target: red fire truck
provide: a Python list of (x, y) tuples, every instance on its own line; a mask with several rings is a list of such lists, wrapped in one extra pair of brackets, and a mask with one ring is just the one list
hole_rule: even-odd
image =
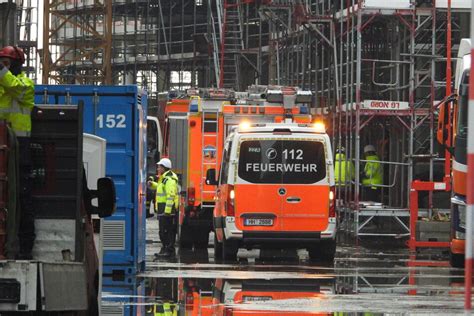
[(173, 99), (168, 102), (165, 110), (166, 116), (164, 137), (165, 145), (164, 152), (172, 161), (174, 170), (180, 178), (182, 201), (179, 214), (179, 233), (180, 247), (187, 248), (208, 248), (209, 234), (212, 229), (212, 215), (215, 202), (215, 186), (205, 184), (207, 169), (215, 169), (218, 173), (224, 141), (231, 128), (243, 122), (254, 123), (267, 123), (282, 122), (286, 119), (301, 123), (310, 123), (312, 118), (309, 112), (309, 106), (313, 101), (312, 93), (295, 87), (267, 86), (252, 86), (245, 92), (236, 92), (226, 89), (191, 89), (181, 98)]

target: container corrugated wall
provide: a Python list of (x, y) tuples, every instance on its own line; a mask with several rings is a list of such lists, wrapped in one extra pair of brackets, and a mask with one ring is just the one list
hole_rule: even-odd
[(35, 104), (73, 104), (84, 103), (84, 132), (94, 134), (107, 140), (106, 155), (106, 176), (111, 177), (115, 183), (117, 198), (117, 208), (114, 215), (106, 219), (104, 227), (104, 256), (103, 260), (104, 274), (111, 274), (113, 270), (122, 270), (125, 274), (133, 274), (144, 270), (145, 260), (145, 225), (146, 161), (146, 123), (147, 95), (135, 86), (100, 86), (66, 85), (37, 85), (36, 89)]

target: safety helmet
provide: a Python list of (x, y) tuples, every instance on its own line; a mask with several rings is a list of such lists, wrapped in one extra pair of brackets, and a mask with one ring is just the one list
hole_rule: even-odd
[(25, 55), (22, 49), (16, 46), (6, 46), (0, 50), (0, 58), (5, 57), (20, 61), (22, 65), (25, 61)]
[(364, 148), (364, 153), (372, 152), (376, 152), (376, 150), (374, 146), (372, 145), (366, 145)]
[(170, 160), (171, 159), (165, 158), (163, 158), (155, 165), (159, 166), (157, 165), (162, 165), (164, 167), (168, 169), (171, 169), (172, 168), (172, 164)]

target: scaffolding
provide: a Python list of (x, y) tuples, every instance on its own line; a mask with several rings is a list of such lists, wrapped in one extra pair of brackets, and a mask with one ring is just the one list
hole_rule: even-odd
[(0, 4), (0, 47), (11, 45), (16, 45), (24, 50), (26, 57), (26, 64), (22, 67), (27, 76), (36, 82), (37, 78), (38, 62), (38, 54), (37, 50), (38, 44), (38, 16), (37, 12), (38, 6), (38, 0), (21, 0), (14, 2), (9, 1)]
[[(172, 89), (180, 89), (196, 85), (198, 76), (201, 85), (211, 85), (217, 81), (211, 71), (211, 57), (208, 53), (213, 25), (209, 25), (208, 18), (215, 10), (201, 1), (172, 1), (150, 0), (146, 1), (102, 0), (66, 0), (45, 2), (44, 44), (45, 50), (43, 82), (101, 84), (130, 84), (137, 83), (154, 95), (161, 91)], [(176, 72), (179, 78), (176, 82), (171, 82), (172, 72)], [(186, 77), (181, 73), (191, 71), (191, 75)]]
[[(320, 10), (331, 8), (329, 13), (335, 21), (337, 32), (337, 72), (329, 73), (337, 84), (334, 89), (340, 89), (341, 101), (326, 110), (320, 108), (318, 113), (324, 114), (333, 127), (332, 132), (334, 148), (344, 147), (348, 160), (353, 162), (355, 171), (353, 181), (349, 179), (339, 187), (338, 194), (340, 215), (343, 222), (343, 228), (357, 236), (408, 236), (410, 232), (409, 222), (410, 216), (409, 202), (411, 185), (414, 179), (434, 180), (444, 177), (434, 168), (445, 159), (437, 156), (434, 139), (436, 110), (446, 92), (446, 41), (447, 27), (445, 10), (435, 7), (433, 2), (398, 1), (394, 3), (367, 1), (340, 1), (337, 7), (332, 0), (320, 4)], [(364, 168), (369, 161), (363, 157), (364, 145), (374, 145), (383, 170), (383, 184), (364, 185), (362, 180)], [(454, 14), (453, 43), (459, 43), (462, 13)], [(434, 196), (431, 194), (424, 199), (424, 210), (418, 215), (428, 217), (434, 212), (433, 203)], [(381, 190), (379, 200), (369, 202), (365, 193), (367, 187)], [(328, 56), (335, 49), (322, 47)], [(389, 222), (389, 227), (381, 227)], [(444, 208), (449, 208), (449, 203)]]
[(8, 2), (6, 3), (0, 3), (0, 46), (3, 47), (7, 45), (11, 45), (11, 44), (16, 42), (16, 25), (15, 20), (17, 9), (16, 4)]
[(43, 83), (48, 83), (50, 80), (57, 83), (112, 84), (111, 61), (112, 40), (111, 40), (112, 8), (111, 0), (99, 1), (86, 0), (82, 1), (44, 1), (43, 28)]
[[(44, 14), (50, 18), (45, 25), (45, 40), (44, 79), (61, 83), (87, 83), (138, 84), (149, 91), (152, 109), (158, 107), (158, 92), (184, 89), (192, 87), (224, 87), (242, 91), (252, 84), (294, 86), (312, 90), (315, 96), (311, 112), (327, 120), (334, 148), (344, 147), (348, 158), (354, 163), (355, 179), (339, 187), (338, 194), (341, 227), (357, 235), (377, 235), (400, 236), (408, 235), (410, 184), (416, 179), (435, 181), (442, 176), (437, 171), (445, 159), (432, 153), (437, 151), (434, 133), (437, 108), (446, 95), (447, 19), (447, 1), (421, 0), (181, 0), (174, 1), (152, 0), (129, 1), (121, 0), (65, 0), (51, 2)], [(381, 199), (375, 203), (366, 203), (361, 175), (366, 163), (362, 149), (368, 144), (374, 145), (383, 166), (384, 183), (380, 185)], [(452, 0), (452, 45), (454, 55), (460, 38), (467, 35), (470, 8), (462, 8), (462, 1)], [(437, 210), (433, 207), (437, 192), (420, 197), (421, 215), (428, 216)], [(370, 229), (370, 225), (390, 221), (393, 229)]]
[(26, 57), (26, 61), (23, 69), (27, 76), (35, 82), (37, 82), (38, 70), (39, 63), (38, 56), (38, 38), (39, 34), (38, 15), (39, 0), (21, 0), (16, 2), (18, 7), (17, 16), (17, 32), (18, 40), (17, 45), (24, 50)]

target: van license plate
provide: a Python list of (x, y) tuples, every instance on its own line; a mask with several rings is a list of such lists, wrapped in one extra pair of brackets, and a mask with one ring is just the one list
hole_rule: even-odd
[(272, 226), (273, 224), (273, 219), (255, 219), (247, 218), (249, 219), (245, 219), (244, 224), (246, 226)]
[(268, 301), (272, 300), (272, 297), (270, 296), (243, 296), (243, 301), (246, 302), (257, 302)]

